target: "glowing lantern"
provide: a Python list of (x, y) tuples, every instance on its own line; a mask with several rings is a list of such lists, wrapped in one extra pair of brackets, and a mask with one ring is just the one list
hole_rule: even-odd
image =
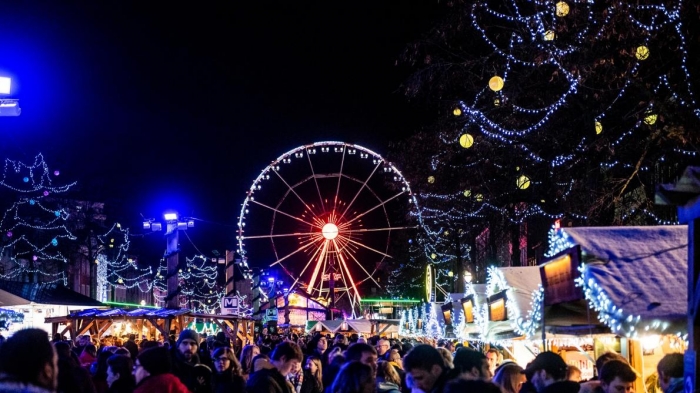
[(601, 123), (597, 121), (595, 123), (595, 130), (596, 134), (601, 134), (603, 130), (603, 128), (602, 123)]
[(489, 87), (492, 91), (496, 92), (500, 91), (503, 87), (504, 83), (503, 79), (499, 76), (493, 76), (489, 81)]
[(462, 135), (461, 136), (459, 140), (460, 145), (464, 148), (469, 148), (473, 146), (474, 140), (473, 136), (467, 133), (466, 133)]
[(436, 259), (437, 257), (438, 256), (434, 253), (431, 254), (431, 259)]
[(659, 116), (651, 111), (647, 111), (645, 114), (644, 123), (647, 125), (652, 125), (656, 123), (658, 117)]
[(531, 181), (530, 182), (530, 178), (525, 175), (521, 175), (517, 180), (516, 184), (519, 189), (523, 190), (527, 189), (530, 185)]
[(635, 55), (638, 60), (645, 60), (649, 57), (650, 53), (649, 48), (643, 45), (639, 45), (636, 49)]
[(463, 194), (466, 197), (470, 197), (472, 193), (471, 194), (471, 190), (465, 190)]
[(462, 113), (461, 109), (457, 107), (453, 109), (453, 115), (456, 116), (460, 116)]
[(433, 176), (429, 176), (427, 180), (429, 182), (427, 183), (433, 184), (435, 181), (435, 177)]
[(563, 17), (569, 14), (570, 8), (568, 4), (564, 1), (559, 1), (561, 2), (556, 3), (556, 15), (559, 17)]
[(483, 195), (484, 194), (477, 194), (476, 193), (475, 198), (477, 202), (482, 202), (484, 198)]
[(552, 30), (547, 30), (544, 34), (544, 40), (547, 41), (553, 41), (556, 37), (556, 35), (554, 31)]

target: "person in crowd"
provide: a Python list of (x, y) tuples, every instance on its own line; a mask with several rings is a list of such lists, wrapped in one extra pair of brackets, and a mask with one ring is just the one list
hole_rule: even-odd
[(194, 393), (212, 393), (209, 384), (211, 380), (211, 370), (204, 366), (195, 367), (201, 364), (197, 354), (199, 343), (199, 335), (193, 330), (185, 329), (181, 331), (171, 355), (172, 359), (172, 373), (179, 378), (182, 383)]
[(179, 378), (172, 373), (172, 357), (166, 347), (155, 347), (143, 351), (138, 355), (134, 365), (133, 376), (134, 374), (136, 385), (133, 393), (152, 393), (157, 392), (180, 393), (190, 393), (190, 390), (183, 384)]
[(456, 352), (453, 360), (454, 368), (451, 375), (469, 380), (480, 380), (489, 381), (493, 376), (491, 373), (487, 358), (483, 353), (467, 348), (462, 348)]
[(214, 393), (240, 392), (241, 393), (245, 391), (246, 382), (242, 375), (241, 365), (235, 357), (233, 350), (228, 347), (220, 347), (213, 352), (212, 359), (214, 363), (213, 386)]
[(567, 372), (567, 380), (575, 382), (580, 382), (581, 380), (581, 370), (577, 367), (573, 365), (568, 365)]
[(683, 392), (684, 358), (682, 354), (678, 353), (672, 353), (664, 356), (657, 365), (657, 369), (659, 384), (664, 393), (678, 393)]
[(385, 360), (385, 361), (389, 360), (390, 348), (390, 343), (388, 339), (382, 338), (383, 339), (379, 339), (375, 347), (377, 352), (378, 359)]
[[(346, 359), (342, 352), (336, 353), (338, 354), (333, 354), (329, 359), (329, 364), (323, 368), (322, 379), (322, 384), (325, 388), (326, 392), (330, 390), (332, 384), (343, 365), (346, 363)], [(357, 343), (352, 345), (362, 344), (361, 343)]]
[(78, 357), (81, 355), (84, 349), (87, 345), (91, 343), (91, 339), (90, 335), (85, 334), (83, 335), (79, 335), (76, 339), (75, 345), (72, 349), (73, 353)]
[(369, 365), (356, 361), (352, 361), (347, 363), (341, 368), (330, 389), (330, 393), (375, 393), (375, 372)]
[[(107, 361), (109, 357), (113, 356), (113, 352), (102, 350), (98, 353), (97, 360), (93, 365), (91, 369), (92, 379), (97, 393), (106, 393), (109, 387), (107, 380), (107, 374), (108, 366)], [(129, 374), (131, 374), (131, 367), (129, 370)]]
[(274, 348), (270, 357), (270, 362), (273, 368), (264, 368), (252, 373), (248, 379), (246, 388), (248, 392), (257, 393), (293, 393), (290, 385), (286, 382), (286, 377), (295, 365), (298, 365), (303, 359), (303, 354), (297, 344), (292, 342), (287, 341), (279, 344)]
[(468, 392), (489, 393), (503, 393), (499, 386), (491, 382), (482, 380), (468, 380), (461, 378), (457, 378), (449, 381), (444, 388), (444, 393), (464, 393)]
[(509, 362), (497, 368), (496, 374), (494, 376), (492, 381), (502, 389), (503, 393), (516, 393), (520, 392), (522, 386), (526, 381), (526, 376), (522, 373), (523, 369), (517, 363)]
[(260, 354), (260, 348), (255, 345), (250, 344), (244, 346), (241, 351), (240, 356), (240, 362), (242, 370), (242, 375), (246, 382), (253, 370), (253, 358)]
[(402, 381), (401, 378), (392, 365), (388, 362), (380, 359), (377, 364), (377, 390), (376, 388), (377, 393), (400, 393)]
[(454, 368), (452, 351), (451, 353), (447, 348), (443, 347), (440, 347), (436, 348), (443, 358), (445, 364), (445, 368), (448, 369), (452, 369)]
[(346, 362), (358, 361), (362, 363), (370, 366), (376, 375), (376, 370), (378, 357), (377, 356), (377, 352), (373, 346), (366, 344), (357, 343), (348, 347), (345, 353)]
[(601, 389), (605, 393), (634, 393), (634, 386), (637, 376), (635, 372), (627, 362), (618, 360), (612, 360), (604, 364), (599, 376)]
[(291, 385), (293, 393), (300, 393), (303, 384), (304, 378), (304, 370), (302, 366), (301, 368), (301, 363), (295, 363), (290, 371), (287, 375), (287, 382)]
[(412, 348), (406, 355), (403, 360), (404, 369), (407, 379), (410, 383), (409, 388), (416, 388), (425, 393), (442, 393), (446, 382), (448, 378), (443, 359), (437, 349), (427, 344), (419, 344)]
[[(605, 352), (599, 356), (596, 360), (595, 365), (595, 369), (598, 376), (604, 365), (608, 362), (612, 360), (617, 360), (621, 361), (626, 362), (626, 359), (621, 355), (615, 352)], [(594, 379), (581, 384), (581, 387), (579, 393), (601, 393), (600, 382), (599, 378), (596, 376)]]
[(108, 385), (107, 393), (133, 393), (136, 383), (133, 373), (133, 362), (130, 356), (126, 355), (111, 355), (106, 361), (107, 366), (106, 377), (106, 381)]
[(59, 342), (54, 345), (58, 358), (58, 386), (57, 391), (60, 393), (94, 393), (95, 389), (90, 372), (85, 368), (81, 367), (75, 354), (71, 351), (69, 342)]
[(500, 364), (502, 360), (502, 356), (499, 350), (493, 347), (492, 347), (485, 353), (491, 375), (495, 375), (495, 370)]
[(559, 354), (549, 351), (539, 353), (535, 358), (522, 373), (531, 376), (530, 379), (535, 388), (538, 393), (575, 393), (579, 392), (580, 385), (576, 382), (566, 380), (567, 372), (567, 365)]
[(58, 374), (57, 355), (53, 346), (49, 341), (48, 335), (43, 329), (28, 328), (16, 332), (0, 346), (0, 392), (11, 393), (23, 393), (27, 392), (38, 393), (52, 393), (56, 391)]
[(301, 386), (300, 393), (322, 393), (324, 388), (322, 376), (323, 374), (322, 360), (314, 356), (309, 356), (306, 360), (304, 371), (303, 381)]
[(82, 353), (78, 356), (79, 363), (81, 366), (89, 369), (93, 362), (95, 362), (97, 358), (97, 349), (94, 344), (89, 344), (84, 347)]
[(403, 361), (399, 350), (393, 349), (392, 349), (389, 356), (389, 362), (395, 367), (401, 370), (403, 370)]
[[(319, 336), (315, 342), (315, 344), (313, 347), (309, 348), (311, 350), (310, 355), (313, 355), (318, 357), (324, 360), (324, 355), (328, 348), (328, 344), (327, 339), (325, 336)], [(325, 357), (326, 360), (328, 358), (326, 357)]]
[(132, 333), (128, 335), (128, 340), (124, 342), (122, 346), (128, 350), (133, 361), (135, 359), (139, 352), (139, 348), (135, 341), (136, 339), (136, 335)]

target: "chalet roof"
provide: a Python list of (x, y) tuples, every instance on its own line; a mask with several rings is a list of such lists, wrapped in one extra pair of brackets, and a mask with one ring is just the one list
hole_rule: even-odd
[(632, 333), (624, 327), (641, 322), (678, 323), (683, 326), (687, 316), (687, 266), (688, 258), (687, 235), (687, 226), (672, 226), (624, 227), (578, 227), (562, 229), (574, 243), (580, 245), (586, 267), (583, 274), (584, 290), (588, 290), (589, 299), (597, 300), (607, 298), (611, 305), (603, 308), (603, 318), (607, 315), (612, 319), (605, 323), (615, 330), (621, 330)]
[(35, 283), (14, 281), (0, 280), (0, 302), (11, 303), (16, 304), (2, 304), (5, 306), (20, 305), (33, 303), (77, 306), (100, 307), (106, 306), (94, 299), (74, 291), (58, 283)]

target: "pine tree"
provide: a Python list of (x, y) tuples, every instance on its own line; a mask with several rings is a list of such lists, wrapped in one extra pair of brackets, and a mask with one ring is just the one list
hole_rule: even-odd
[(433, 338), (438, 338), (442, 336), (442, 330), (438, 320), (437, 314), (435, 308), (436, 308), (434, 303), (425, 303), (429, 309), (426, 322), (425, 323), (425, 332), (426, 336)]

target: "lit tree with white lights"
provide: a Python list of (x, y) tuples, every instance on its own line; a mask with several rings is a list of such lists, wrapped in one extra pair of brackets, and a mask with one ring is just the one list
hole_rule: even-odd
[[(437, 234), (451, 220), (467, 220), (463, 229), (471, 240), (490, 229), (485, 245), (493, 262), (527, 263), (526, 236), (537, 228), (543, 237), (552, 220), (562, 217), (591, 225), (641, 225), (673, 222), (675, 211), (653, 206), (655, 184), (670, 181), (678, 171), (696, 160), (700, 112), (695, 97), (698, 43), (697, 10), (689, 0), (600, 2), (587, 0), (543, 1), (506, 0), (502, 1), (451, 1), (449, 15), (423, 39), (407, 48), (405, 60), (419, 69), (404, 86), (408, 97), (425, 97), (443, 111), (438, 123), (397, 147), (399, 157), (414, 153), (408, 160), (397, 160), (418, 195), (425, 223)], [(502, 250), (494, 249), (507, 241), (511, 261), (501, 257)]]
[[(202, 255), (197, 255), (192, 258), (185, 258), (185, 264), (178, 269), (178, 273), (179, 291), (178, 295), (180, 307), (184, 308), (188, 308), (198, 312), (214, 314), (220, 312), (220, 301), (225, 294), (225, 288), (217, 284), (217, 270), (216, 263), (207, 258)], [(154, 292), (157, 301), (164, 302), (167, 294), (167, 267), (165, 260), (161, 260), (161, 264), (158, 269), (155, 280), (155, 286), (158, 290)]]

